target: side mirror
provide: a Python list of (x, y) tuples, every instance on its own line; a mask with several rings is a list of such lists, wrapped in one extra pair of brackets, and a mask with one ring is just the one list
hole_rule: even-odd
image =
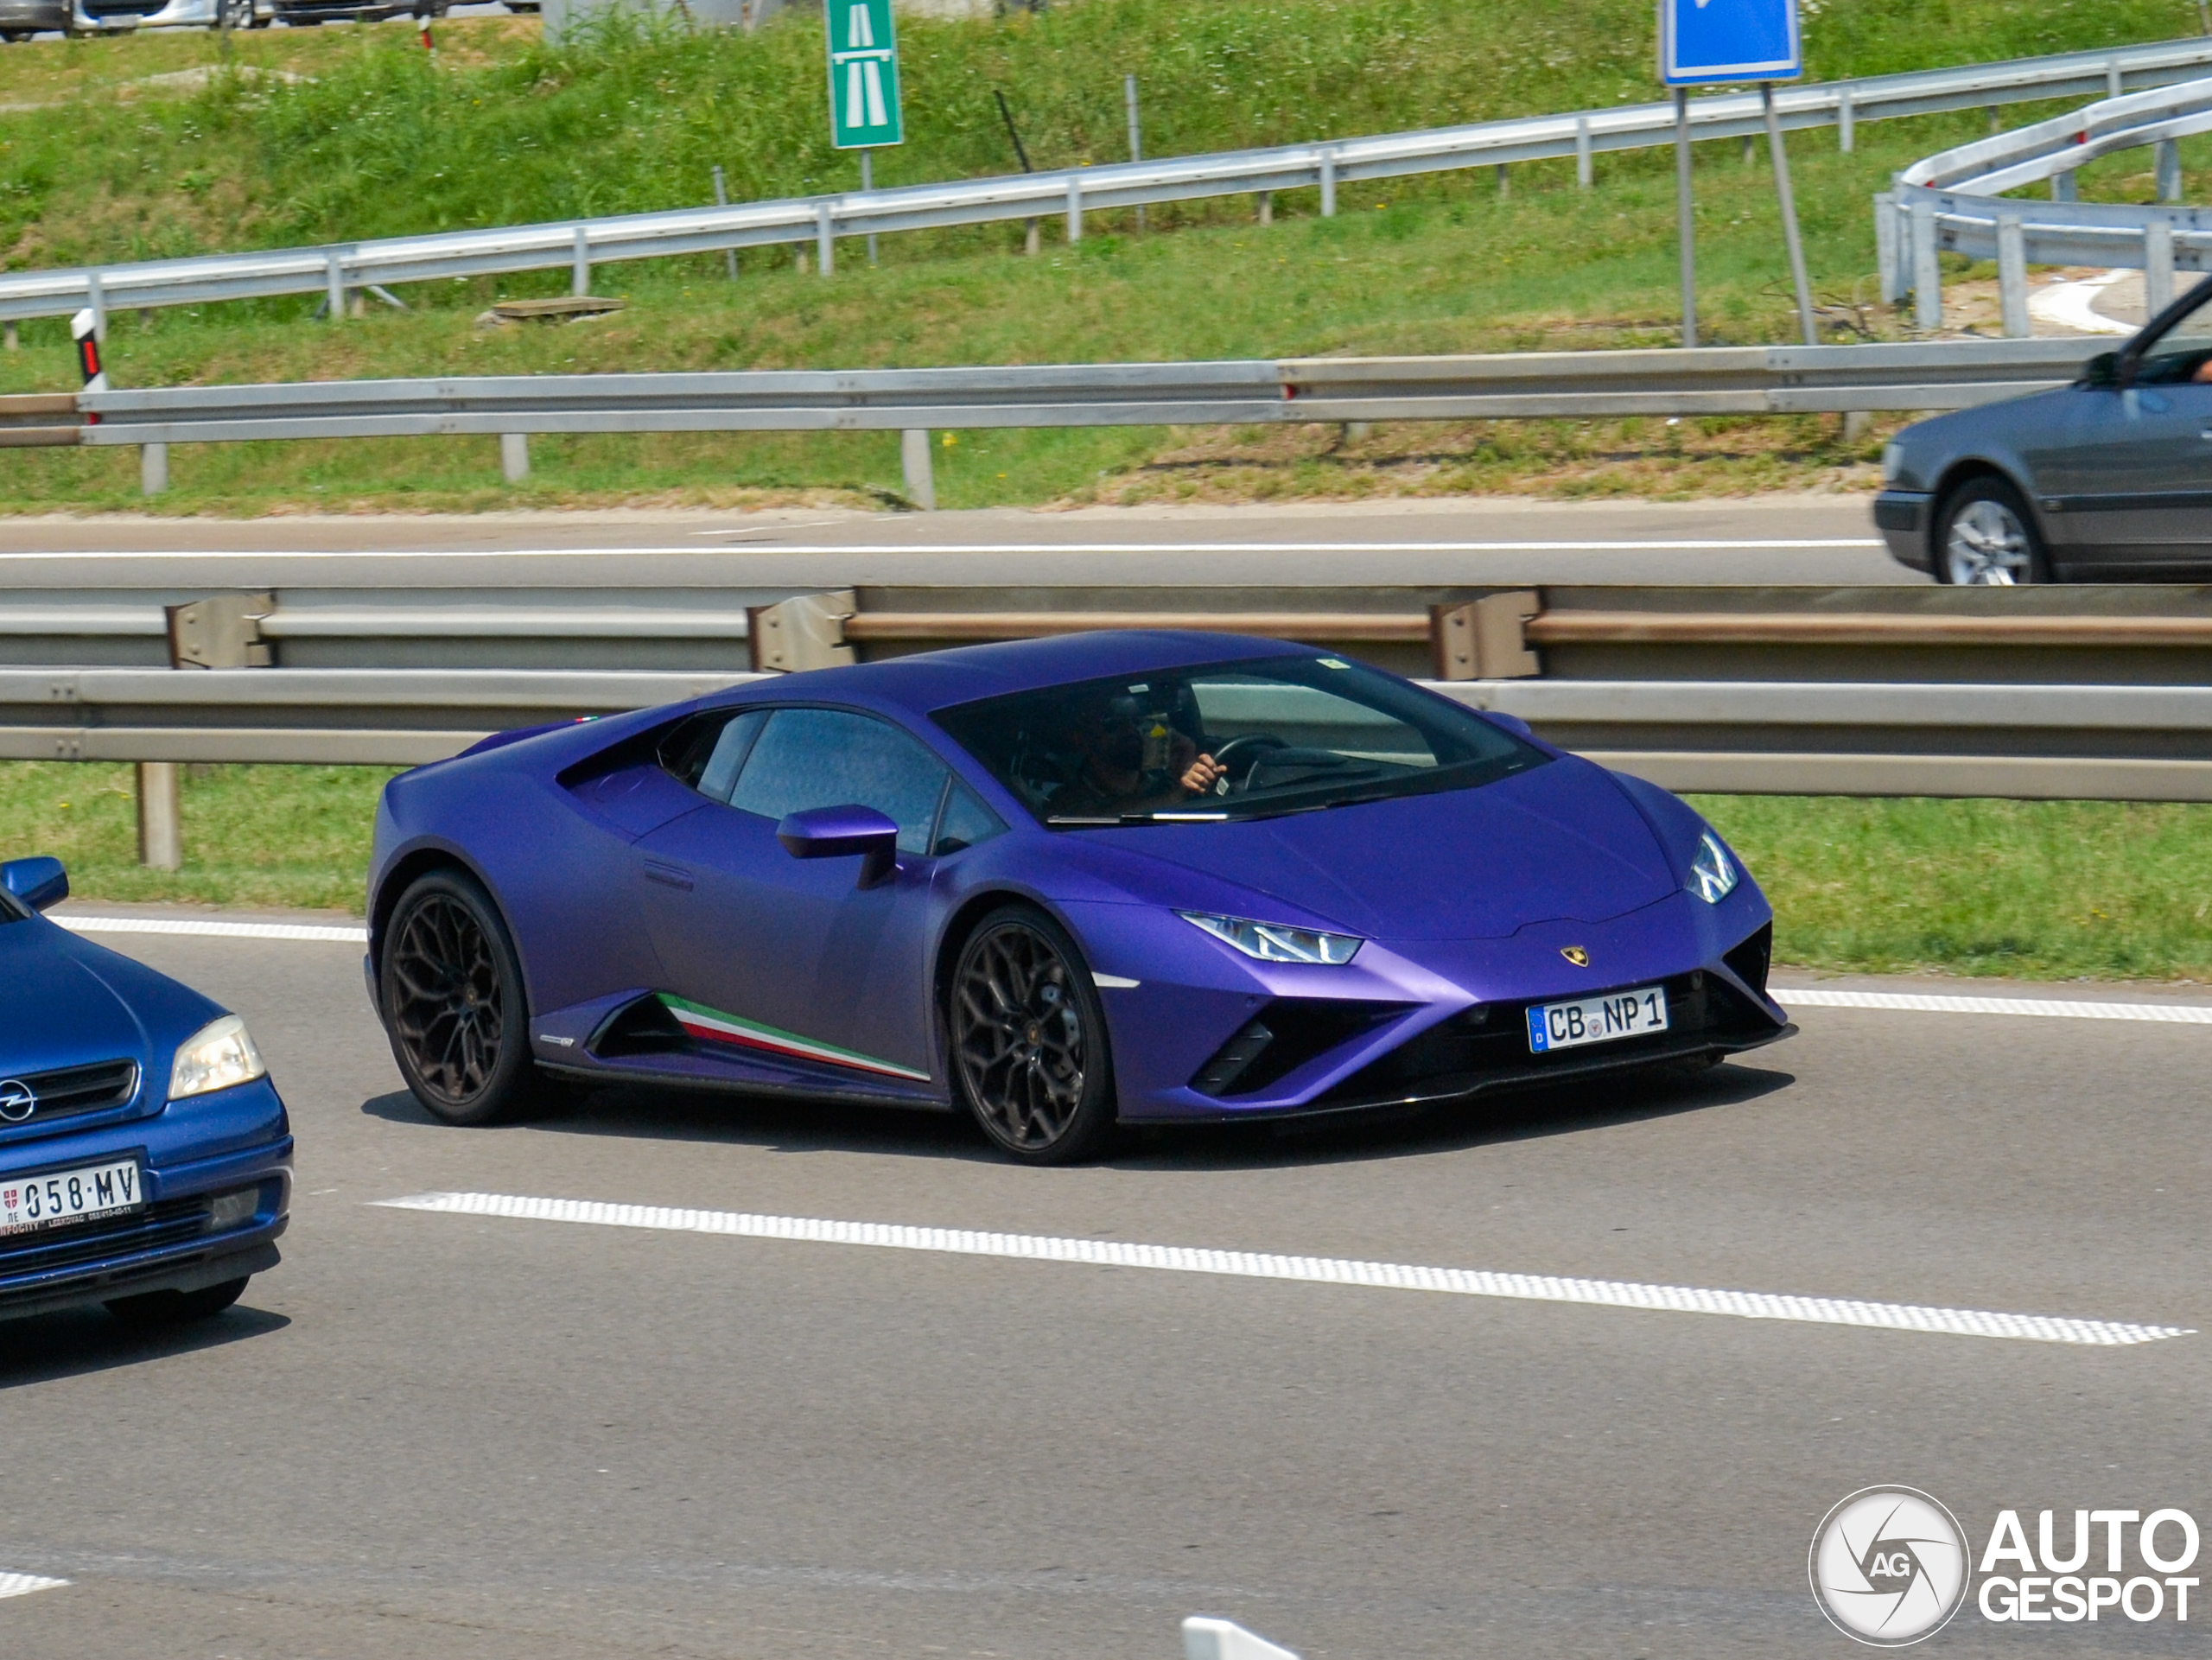
[(855, 805), (807, 810), (788, 815), (779, 823), (776, 837), (790, 856), (801, 860), (860, 856), (862, 862), (857, 886), (865, 888), (879, 884), (895, 869), (898, 826), (889, 817), (873, 808)]
[(16, 860), (0, 864), (0, 887), (32, 910), (42, 911), (68, 897), (69, 887), (65, 868), (59, 859), (40, 856)]
[(2092, 388), (2114, 388), (2120, 384), (2120, 365), (2121, 354), (2116, 351), (2100, 353), (2089, 359), (2083, 368), (2082, 385)]

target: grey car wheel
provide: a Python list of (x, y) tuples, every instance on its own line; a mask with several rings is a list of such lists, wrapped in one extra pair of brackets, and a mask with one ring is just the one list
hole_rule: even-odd
[(1941, 581), (1957, 586), (2007, 586), (2044, 582), (2049, 579), (2038, 535), (2027, 507), (2009, 485), (1992, 478), (1971, 481), (1948, 503), (1941, 531), (1938, 574)]
[(252, 28), (255, 22), (255, 0), (219, 0), (219, 19), (220, 28), (232, 30), (239, 30)]

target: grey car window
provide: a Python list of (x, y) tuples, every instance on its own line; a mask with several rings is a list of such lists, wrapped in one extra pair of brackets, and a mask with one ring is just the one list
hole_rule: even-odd
[(2212, 280), (2200, 285), (2198, 304), (2145, 348), (2137, 374), (2138, 380), (2152, 383), (2212, 381)]
[(772, 819), (815, 808), (855, 805), (875, 808), (898, 824), (900, 852), (925, 853), (949, 769), (918, 741), (883, 720), (845, 711), (815, 709), (776, 709), (748, 754), (728, 801), (733, 807)]
[(990, 839), (1007, 828), (996, 813), (969, 790), (956, 779), (947, 795), (931, 852), (938, 855), (948, 855)]
[(768, 719), (768, 711), (753, 710), (743, 714), (725, 724), (707, 759), (696, 788), (714, 800), (727, 800), (745, 759)]

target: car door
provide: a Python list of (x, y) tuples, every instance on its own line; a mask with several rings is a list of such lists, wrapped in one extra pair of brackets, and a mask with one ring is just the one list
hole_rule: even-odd
[(2037, 487), (2064, 560), (2105, 569), (2172, 570), (2212, 563), (2212, 289), (2203, 302), (2141, 346), (2126, 384), (2081, 388), (2058, 442), (2033, 459)]
[[(920, 741), (885, 719), (850, 710), (789, 705), (755, 713), (742, 729), (734, 722), (700, 766), (695, 787), (711, 799), (639, 842), (648, 927), (681, 1020), (694, 1036), (730, 1045), (733, 1059), (804, 1084), (876, 1092), (936, 1092), (927, 952), (931, 927), (931, 839), (950, 773)], [(791, 811), (852, 804), (876, 808), (899, 825), (898, 866), (887, 881), (861, 888), (858, 858), (796, 860), (776, 841), (777, 823)]]

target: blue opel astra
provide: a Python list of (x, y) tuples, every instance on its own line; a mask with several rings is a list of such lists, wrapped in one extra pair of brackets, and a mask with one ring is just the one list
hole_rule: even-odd
[(155, 1324), (208, 1317), (234, 1303), (253, 1274), (275, 1265), (288, 1214), (293, 1144), (286, 1112), (243, 1021), (175, 981), (76, 936), (39, 913), (68, 894), (67, 874), (58, 860), (30, 857), (0, 864), (0, 1320), (98, 1302), (128, 1323)]

